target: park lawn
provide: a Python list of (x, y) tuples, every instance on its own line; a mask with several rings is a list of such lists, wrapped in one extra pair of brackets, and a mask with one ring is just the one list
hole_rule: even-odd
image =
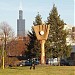
[(4, 69), (0, 68), (0, 75), (75, 75), (75, 66), (36, 66), (36, 69), (35, 70), (31, 69), (30, 71), (29, 66), (24, 66), (26, 67), (18, 67), (6, 68)]

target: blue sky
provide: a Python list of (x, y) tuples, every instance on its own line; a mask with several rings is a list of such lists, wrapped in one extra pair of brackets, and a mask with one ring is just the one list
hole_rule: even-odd
[[(40, 13), (43, 21), (46, 21), (48, 16), (49, 16), (49, 12), (50, 12), (53, 6), (53, 4), (55, 4), (58, 10), (58, 12), (60, 15), (61, 19), (63, 19), (65, 23), (70, 24), (68, 25), (73, 25), (74, 27), (75, 22), (74, 24), (74, 19), (75, 15), (74, 14), (74, 8), (75, 10), (74, 6), (75, 8), (74, 3), (75, 0), (22, 0), (23, 12), (23, 18), (25, 19), (26, 23), (25, 22), (26, 30), (26, 31), (31, 30), (31, 26), (33, 25), (33, 21), (35, 20), (35, 16), (36, 16), (38, 12)], [(16, 34), (17, 30), (17, 25), (18, 13), (20, 2), (20, 0), (0, 0), (0, 22), (6, 21), (13, 29), (15, 32)]]

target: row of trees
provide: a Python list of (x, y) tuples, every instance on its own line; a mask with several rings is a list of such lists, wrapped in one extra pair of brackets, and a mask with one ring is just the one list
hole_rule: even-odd
[[(18, 62), (18, 57), (24, 55), (25, 55), (26, 49), (27, 51), (27, 46), (26, 46), (29, 40), (29, 38), (27, 36), (22, 38), (18, 37), (20, 38), (15, 37), (14, 34), (13, 30), (7, 22), (4, 22), (0, 23), (0, 66), (2, 62), (2, 59), (3, 53), (5, 58), (5, 65), (10, 65), (8, 64), (14, 65), (17, 60)], [(4, 49), (4, 53), (3, 52), (3, 47)]]
[[(65, 25), (64, 21), (60, 19), (60, 15), (59, 15), (56, 7), (55, 6), (54, 4), (53, 7), (50, 13), (49, 14), (48, 18), (47, 16), (47, 21), (45, 23), (46, 25), (50, 25), (50, 28), (48, 40), (47, 40), (45, 45), (46, 55), (47, 58), (54, 57), (58, 57), (62, 58), (65, 57), (69, 57), (71, 50), (71, 45), (67, 45), (66, 42), (66, 40), (68, 33), (65, 29), (64, 31), (64, 25)], [(30, 31), (28, 35), (30, 38), (30, 43), (28, 45), (28, 54), (36, 55), (34, 56), (36, 57), (40, 57), (40, 44), (35, 35), (35, 31), (34, 33), (33, 28), (31, 33)], [(33, 23), (34, 26), (43, 24), (42, 21), (41, 15), (38, 13), (35, 18), (35, 21)]]
[(16, 56), (22, 54), (22, 51), (24, 51), (27, 43), (29, 40), (29, 38), (27, 36), (22, 38), (18, 37), (19, 38), (15, 37), (14, 32), (13, 30), (7, 22), (3, 22), (1, 23), (0, 24), (0, 51), (1, 53), (0, 54), (3, 52), (1, 51), (3, 43), (4, 43), (4, 50), (8, 52), (7, 54), (8, 56), (8, 54), (11, 55), (9, 54), (16, 55)]
[(8, 42), (12, 39), (13, 39), (14, 32), (13, 31), (9, 24), (7, 22), (3, 22), (1, 23), (0, 24), (0, 45), (4, 43), (4, 48), (6, 51), (6, 46), (7, 42)]
[[(65, 29), (64, 31), (64, 25), (65, 25), (64, 21), (60, 19), (60, 15), (59, 15), (56, 7), (55, 6), (54, 4), (53, 7), (50, 13), (49, 14), (48, 18), (47, 16), (47, 21), (45, 23), (46, 25), (50, 25), (50, 29), (48, 39), (45, 44), (46, 58), (55, 57), (61, 57), (59, 58), (68, 57), (70, 54), (71, 50), (71, 46), (66, 44), (66, 40), (68, 33)], [(4, 40), (5, 44), (5, 49), (7, 53), (7, 55), (15, 56), (24, 55), (28, 58), (30, 58), (32, 56), (39, 58), (41, 53), (40, 48), (40, 43), (37, 39), (34, 31), (32, 27), (31, 32), (29, 30), (28, 35), (29, 36), (27, 36), (22, 40), (17, 40), (19, 39), (14, 40), (13, 38), (14, 38), (13, 32), (10, 26), (5, 22), (3, 22), (2, 24), (1, 22), (0, 37)], [(33, 23), (34, 26), (43, 24), (42, 21), (41, 15), (38, 13), (35, 18), (35, 21)], [(1, 49), (0, 51), (1, 53)]]

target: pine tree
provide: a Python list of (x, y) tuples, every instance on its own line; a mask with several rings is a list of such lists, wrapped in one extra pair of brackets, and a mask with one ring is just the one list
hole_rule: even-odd
[(35, 21), (33, 21), (33, 25), (36, 26), (37, 25), (41, 25), (42, 23), (42, 19), (40, 13), (39, 15), (39, 11), (35, 18)]
[[(33, 56), (36, 57), (40, 57), (40, 45), (38, 40), (37, 39), (34, 31), (32, 27), (31, 33), (30, 31), (28, 35), (30, 39), (30, 41), (28, 47), (28, 53), (29, 57)], [(35, 18), (35, 21), (33, 23), (34, 26), (39, 25), (43, 24), (42, 23), (42, 19), (40, 14), (38, 13)]]
[[(47, 47), (47, 45), (46, 45), (47, 52), (48, 54), (47, 55), (49, 54), (50, 57), (64, 57), (64, 56), (68, 56), (71, 50), (70, 46), (67, 46), (67, 44), (66, 44), (66, 37), (67, 37), (67, 33), (66, 30), (64, 30), (64, 26), (65, 24), (64, 21), (60, 19), (60, 15), (58, 15), (58, 11), (57, 11), (57, 8), (55, 7), (55, 5), (53, 5), (53, 7), (50, 13), (49, 13), (49, 17), (47, 18), (47, 24), (50, 24), (50, 32), (49, 32), (49, 36), (47, 41), (46, 44), (50, 44), (50, 45), (48, 45), (48, 47)], [(67, 55), (67, 52), (68, 52), (68, 55)], [(48, 48), (48, 49), (47, 48)], [(49, 53), (50, 53), (50, 54)]]

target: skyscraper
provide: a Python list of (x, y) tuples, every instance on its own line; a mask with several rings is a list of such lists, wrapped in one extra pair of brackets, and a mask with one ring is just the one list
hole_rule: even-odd
[(17, 37), (24, 37), (25, 35), (25, 19), (23, 19), (23, 15), (22, 4), (20, 3), (19, 15), (19, 19), (17, 19)]

